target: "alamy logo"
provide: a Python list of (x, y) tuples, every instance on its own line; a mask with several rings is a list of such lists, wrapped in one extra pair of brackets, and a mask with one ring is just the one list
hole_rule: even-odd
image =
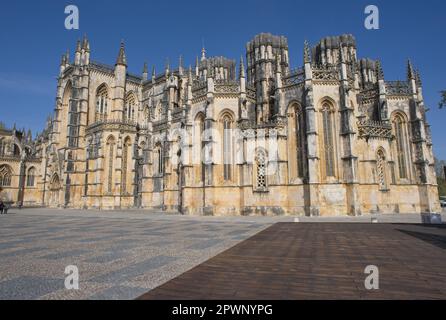
[(79, 288), (79, 274), (78, 267), (73, 265), (70, 265), (65, 268), (65, 273), (67, 276), (64, 283), (67, 290), (78, 290)]
[(373, 5), (368, 5), (365, 9), (364, 13), (368, 15), (365, 20), (364, 23), (365, 28), (369, 30), (378, 30), (379, 28), (379, 10), (377, 6)]
[(79, 28), (79, 10), (77, 6), (75, 5), (69, 5), (65, 7), (65, 14), (69, 14), (68, 15), (65, 20), (65, 28), (68, 30), (78, 30)]
[(364, 283), (365, 287), (368, 290), (378, 290), (379, 288), (379, 270), (377, 266), (373, 265), (369, 265), (365, 268), (364, 273), (369, 275), (364, 279)]

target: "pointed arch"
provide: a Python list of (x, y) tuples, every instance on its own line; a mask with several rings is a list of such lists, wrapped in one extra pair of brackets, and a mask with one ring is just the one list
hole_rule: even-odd
[(72, 94), (72, 83), (70, 79), (66, 84), (63, 93), (62, 98), (62, 102), (63, 106), (69, 107), (68, 106), (70, 98), (71, 100)]
[(108, 111), (109, 99), (109, 89), (106, 83), (101, 83), (103, 84), (99, 85), (96, 91), (96, 102), (95, 117), (95, 121), (104, 120), (106, 120), (108, 116), (109, 110)]
[(335, 116), (334, 114), (335, 110), (334, 105), (331, 98), (324, 98), (321, 103), (321, 108), (320, 108), (322, 124), (322, 149), (323, 157), (325, 164), (325, 177), (336, 177), (335, 162), (335, 156), (336, 152), (335, 143), (335, 122), (334, 120)]
[(29, 187), (34, 187), (35, 185), (35, 179), (36, 171), (35, 167), (30, 167), (27, 172), (26, 179), (26, 186)]
[(409, 175), (409, 169), (410, 150), (408, 138), (408, 123), (406, 114), (402, 111), (399, 110), (392, 113), (391, 120), (392, 118), (392, 124), (393, 132), (395, 139), (395, 150), (397, 157), (398, 171), (400, 179), (408, 179)]
[(196, 176), (196, 182), (203, 182), (205, 174), (204, 153), (205, 145), (204, 141), (205, 123), (205, 114), (201, 111), (196, 114), (194, 121), (194, 134), (193, 155), (194, 159), (193, 160), (194, 164), (198, 164), (198, 171), (195, 176)]
[(223, 166), (223, 177), (224, 181), (231, 181), (233, 176), (232, 172), (233, 168), (233, 139), (234, 121), (235, 117), (233, 112), (226, 109), (221, 112), (219, 116), (220, 127), (222, 134), (222, 144)]
[(108, 157), (107, 166), (107, 192), (112, 194), (113, 190), (113, 180), (115, 153), (116, 138), (112, 135), (110, 135), (107, 139), (106, 146), (107, 150), (106, 153)]
[(59, 175), (56, 173), (54, 173), (50, 181), (50, 190), (55, 191), (57, 191), (61, 189), (61, 185)]
[(124, 140), (122, 154), (122, 158), (121, 179), (121, 193), (127, 193), (128, 178), (127, 171), (129, 166), (128, 166), (130, 150), (131, 146), (131, 141), (130, 137), (127, 136)]
[(158, 142), (156, 142), (154, 150), (155, 158), (155, 170), (154, 170), (157, 175), (163, 175), (164, 171), (163, 154), (163, 149), (162, 144), (159, 140)]
[(55, 127), (54, 129), (58, 130), (60, 133), (61, 144), (64, 145), (67, 138), (68, 133), (68, 129), (70, 109), (70, 103), (72, 96), (72, 83), (70, 79), (66, 84), (62, 94), (61, 105), (60, 111), (56, 109), (55, 118), (57, 121), (54, 122)]
[(4, 165), (0, 165), (0, 187), (7, 187), (11, 186), (11, 184), (13, 172), (12, 168), (8, 165), (6, 164), (2, 164)]
[(306, 146), (306, 125), (304, 109), (301, 104), (296, 101), (292, 101), (287, 108), (288, 132), (288, 138), (289, 152), (288, 156), (289, 166), (289, 173), (291, 178), (299, 177), (303, 179), (304, 175)]
[(133, 91), (129, 91), (131, 92), (128, 92), (125, 98), (124, 111), (124, 118), (128, 120), (135, 120), (135, 110), (137, 102), (136, 96), (135, 95)]

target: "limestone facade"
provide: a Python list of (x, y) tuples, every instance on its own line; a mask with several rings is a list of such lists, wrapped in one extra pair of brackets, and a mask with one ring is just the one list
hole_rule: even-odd
[[(193, 67), (184, 68), (181, 57), (177, 69), (167, 64), (165, 70), (158, 75), (153, 68), (151, 78), (145, 63), (141, 77), (128, 72), (124, 44), (120, 48), (116, 64), (111, 66), (91, 60), (89, 39), (78, 42), (73, 62), (68, 55), (62, 55), (54, 115), (33, 145), (36, 173), (36, 190), (30, 192), (41, 204), (52, 207), (115, 209), (132, 207), (178, 210), (184, 214), (205, 215), (293, 214), (300, 215), (356, 215), (373, 212), (397, 212), (406, 213), (439, 212), (439, 207), (431, 136), (424, 105), (420, 75), (408, 61), (406, 81), (386, 81), (379, 61), (357, 58), (356, 42), (352, 34), (325, 38), (312, 47), (305, 42), (303, 65), (291, 70), (286, 37), (262, 33), (246, 44), (246, 57), (239, 62), (223, 57), (207, 57), (204, 49)], [(10, 163), (0, 157), (0, 166), (9, 165), (14, 173), (20, 171)]]

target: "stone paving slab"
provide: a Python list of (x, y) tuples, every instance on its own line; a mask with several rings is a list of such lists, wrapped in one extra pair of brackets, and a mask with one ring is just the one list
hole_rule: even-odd
[[(233, 221), (229, 219), (201, 219), (197, 217), (190, 218), (177, 215), (152, 214), (130, 211), (114, 212), (73, 210), (36, 209), (10, 210), (11, 214), (0, 216), (0, 299), (134, 299), (143, 293), (160, 285), (262, 230), (272, 224), (271, 220), (257, 221)], [(64, 286), (65, 276), (64, 272), (67, 265), (77, 265), (80, 275), (79, 290), (66, 290)]]

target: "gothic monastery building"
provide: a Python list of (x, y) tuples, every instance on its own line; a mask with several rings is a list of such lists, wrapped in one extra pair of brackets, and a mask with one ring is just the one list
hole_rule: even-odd
[(20, 129), (0, 130), (0, 179), (1, 195), (16, 205), (99, 209), (140, 208), (175, 211), (191, 215), (358, 215), (368, 213), (428, 213), (440, 211), (430, 129), (427, 121), (420, 77), (411, 64), (407, 62), (407, 79), (403, 81), (386, 81), (379, 61), (357, 57), (356, 41), (352, 35), (326, 37), (312, 47), (305, 42), (301, 67), (292, 70), (286, 37), (262, 33), (247, 43), (245, 57), (238, 62), (224, 57), (207, 57), (204, 48), (194, 67), (184, 68), (181, 57), (177, 68), (166, 67), (161, 73), (152, 72), (150, 77), (146, 63), (141, 76), (128, 73), (124, 43), (113, 66), (91, 60), (89, 39), (78, 41), (73, 62), (68, 54), (63, 55), (57, 85), (57, 94), (54, 113), (48, 120), (45, 130), (34, 139)]

